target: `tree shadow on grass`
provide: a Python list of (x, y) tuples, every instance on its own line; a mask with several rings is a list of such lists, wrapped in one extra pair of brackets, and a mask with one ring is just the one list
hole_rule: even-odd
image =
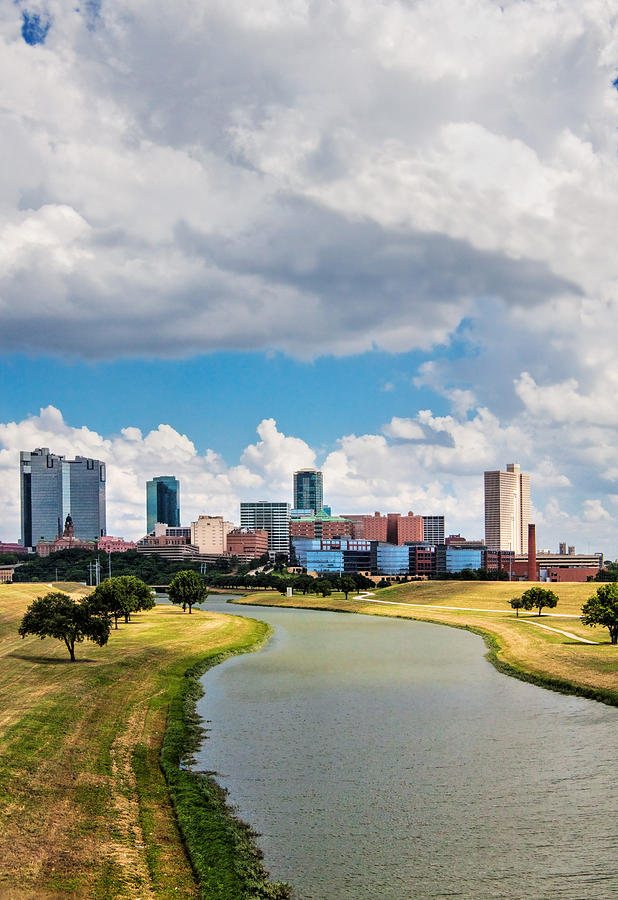
[(96, 661), (94, 660), (82, 657), (77, 657), (73, 662), (67, 655), (67, 658), (42, 656), (14, 653), (7, 653), (7, 657), (19, 659), (30, 662), (54, 665), (62, 665), (67, 664), (74, 665), (77, 663), (92, 663)]

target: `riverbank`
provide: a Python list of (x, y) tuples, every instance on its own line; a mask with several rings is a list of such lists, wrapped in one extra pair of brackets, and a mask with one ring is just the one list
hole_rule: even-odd
[[(201, 692), (198, 676), (227, 656), (259, 648), (270, 634), (263, 622), (195, 610), (191, 618), (175, 606), (161, 605), (113, 631), (105, 648), (79, 643), (74, 664), (70, 662), (62, 641), (18, 637), (17, 626), (28, 604), (47, 589), (43, 585), (0, 585), (0, 895), (17, 899), (34, 897), (142, 898), (197, 897), (237, 900), (245, 896), (269, 898), (286, 897), (285, 887), (269, 884), (250, 830), (231, 816), (225, 805), (225, 795), (213, 780), (178, 765), (194, 751), (201, 733), (194, 702)], [(89, 590), (77, 585), (56, 586), (77, 596)]]
[(356, 597), (350, 594), (348, 600), (340, 593), (325, 598), (299, 595), (287, 598), (275, 593), (244, 598), (234, 602), (256, 605), (306, 608), (414, 619), (468, 629), (483, 636), (488, 647), (488, 658), (500, 671), (553, 690), (580, 695), (618, 706), (618, 649), (610, 644), (607, 629), (584, 627), (579, 619), (582, 604), (597, 588), (591, 584), (552, 584), (551, 588), (559, 597), (558, 607), (549, 614), (520, 614), (518, 618), (508, 605), (508, 599), (526, 590), (526, 585), (501, 582), (430, 581), (401, 584)]

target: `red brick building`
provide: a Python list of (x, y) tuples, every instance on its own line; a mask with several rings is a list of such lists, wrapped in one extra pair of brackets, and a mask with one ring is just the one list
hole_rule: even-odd
[(387, 516), (387, 539), (388, 543), (400, 545), (410, 542), (424, 541), (424, 521), (422, 516), (415, 515), (410, 511), (405, 517), (398, 513), (389, 513)]
[(387, 541), (388, 522), (387, 517), (383, 516), (378, 512), (375, 512), (373, 516), (362, 516), (362, 537), (367, 540), (375, 540), (383, 542)]
[(231, 531), (227, 534), (226, 550), (228, 554), (247, 559), (256, 559), (268, 552), (268, 532), (265, 530), (252, 530), (244, 528), (238, 528)]

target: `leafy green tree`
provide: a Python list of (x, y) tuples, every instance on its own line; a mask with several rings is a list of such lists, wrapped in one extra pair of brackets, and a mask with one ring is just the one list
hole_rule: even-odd
[(344, 575), (340, 579), (339, 589), (343, 592), (345, 596), (345, 600), (347, 601), (349, 593), (356, 590), (356, 586), (354, 580), (350, 576)]
[(539, 617), (543, 608), (555, 608), (558, 602), (558, 596), (551, 590), (539, 587), (532, 587), (523, 593), (521, 598), (523, 608), (527, 610), (534, 608), (538, 608)]
[(314, 590), (316, 594), (320, 593), (324, 597), (330, 596), (332, 592), (330, 583), (328, 579), (323, 578), (321, 579), (317, 579), (314, 584)]
[(183, 612), (187, 606), (191, 615), (193, 605), (197, 604), (204, 601), (208, 595), (208, 590), (204, 580), (197, 572), (190, 570), (185, 570), (180, 572), (175, 576), (170, 584), (168, 592), (170, 601), (175, 604), (183, 606)]
[(116, 629), (118, 625), (118, 618), (122, 615), (125, 619), (125, 623), (129, 622), (131, 613), (154, 608), (154, 598), (150, 589), (143, 581), (135, 576), (124, 575), (107, 579), (97, 586), (91, 597), (91, 603), (98, 609), (114, 618)]
[(514, 597), (508, 601), (511, 606), (516, 612), (516, 616), (518, 617), (520, 608), (525, 608), (524, 603), (522, 597)]
[(301, 591), (304, 596), (309, 592), (312, 592), (315, 579), (310, 576), (306, 574), (303, 574), (298, 576), (294, 582), (293, 586), (296, 591)]
[(593, 581), (610, 582), (614, 582), (618, 580), (618, 563), (612, 562), (606, 562), (604, 568), (600, 570), (594, 578)]
[(88, 598), (77, 600), (62, 592), (51, 592), (36, 599), (28, 608), (22, 619), (18, 631), (22, 638), (27, 634), (31, 634), (63, 640), (69, 652), (71, 661), (75, 661), (74, 645), (87, 639), (100, 646), (107, 643), (111, 627), (110, 616), (96, 610), (91, 604)]
[(596, 590), (596, 594), (589, 598), (582, 608), (581, 622), (585, 625), (591, 626), (600, 625), (609, 630), (611, 644), (618, 644), (618, 585), (615, 581), (604, 584)]

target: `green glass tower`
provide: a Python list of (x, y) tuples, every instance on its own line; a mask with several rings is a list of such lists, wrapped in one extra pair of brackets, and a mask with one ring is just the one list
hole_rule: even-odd
[(174, 476), (157, 476), (146, 483), (146, 504), (147, 534), (154, 529), (156, 523), (164, 523), (171, 527), (180, 527), (180, 483)]
[(303, 510), (313, 510), (315, 515), (323, 510), (323, 476), (322, 472), (314, 469), (302, 469), (294, 473), (293, 493), (294, 499), (294, 509)]

